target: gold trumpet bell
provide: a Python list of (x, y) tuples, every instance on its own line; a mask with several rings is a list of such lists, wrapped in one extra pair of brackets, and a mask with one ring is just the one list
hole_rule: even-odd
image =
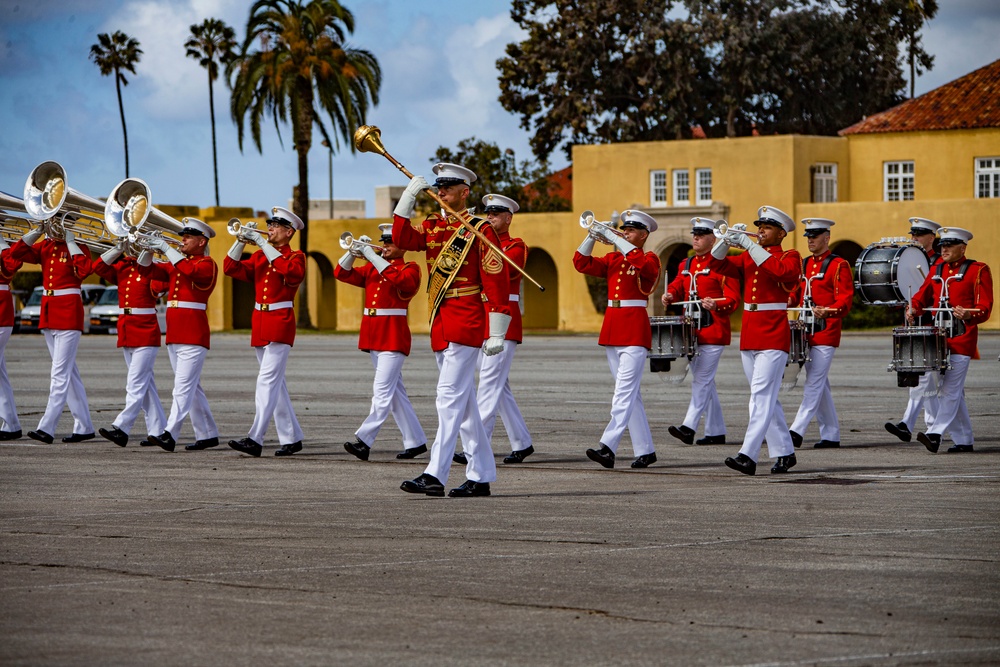
[(373, 152), (382, 155), (386, 155), (386, 150), (381, 140), (381, 131), (377, 126), (369, 125), (361, 125), (356, 131), (354, 135), (354, 144), (356, 149), (361, 152)]

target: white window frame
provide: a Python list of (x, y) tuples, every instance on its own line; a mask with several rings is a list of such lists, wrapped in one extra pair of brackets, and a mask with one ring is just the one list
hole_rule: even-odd
[[(975, 175), (974, 182), (975, 198), (1000, 198), (1000, 157), (986, 157), (980, 158), (976, 157), (974, 162), (975, 166)], [(983, 194), (985, 185), (985, 194)]]
[(666, 207), (668, 204), (667, 170), (663, 169), (657, 170), (650, 170), (650, 207), (655, 208)]
[(833, 203), (838, 201), (838, 167), (837, 163), (815, 163), (813, 173), (813, 203)]
[(884, 201), (913, 201), (915, 197), (915, 162), (910, 160), (902, 161), (888, 161), (883, 163), (884, 189)]
[[(673, 202), (674, 206), (690, 206), (690, 175), (688, 169), (674, 169), (672, 172), (672, 178)], [(683, 176), (683, 184), (681, 182), (682, 178)]]
[(695, 180), (697, 197), (696, 201), (697, 205), (702, 206), (712, 205), (713, 197), (712, 171), (711, 168), (701, 168), (695, 170), (696, 176)]

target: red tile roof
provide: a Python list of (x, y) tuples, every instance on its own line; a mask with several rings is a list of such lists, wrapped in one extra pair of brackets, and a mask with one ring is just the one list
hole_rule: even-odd
[(1000, 59), (960, 78), (885, 111), (870, 116), (851, 126), (840, 131), (840, 135), (894, 132), (965, 129), (993, 127), (1000, 127)]

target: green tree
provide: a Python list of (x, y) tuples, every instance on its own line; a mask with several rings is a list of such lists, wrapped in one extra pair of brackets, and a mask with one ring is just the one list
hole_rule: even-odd
[(194, 24), (190, 26), (191, 37), (185, 42), (186, 55), (196, 60), (207, 70), (209, 91), (215, 197), (215, 205), (220, 206), (218, 175), (216, 130), (214, 107), (214, 82), (218, 77), (220, 64), (225, 66), (235, 55), (236, 42), (234, 29), (218, 19), (207, 18), (200, 24)]
[(136, 73), (135, 66), (139, 61), (143, 52), (139, 47), (139, 42), (121, 31), (116, 31), (111, 35), (104, 33), (98, 34), (98, 43), (91, 46), (89, 57), (99, 68), (102, 76), (114, 75), (124, 141), (125, 163), (125, 176), (129, 177), (129, 164), (127, 130), (122, 98), (121, 87), (129, 84), (123, 72)]
[[(239, 54), (226, 67), (232, 89), (231, 112), (238, 129), (239, 144), (242, 151), (245, 125), (248, 120), (254, 145), (261, 151), (261, 122), (270, 114), (281, 141), (280, 123), (290, 123), (298, 164), (299, 183), (294, 192), (293, 211), (308, 224), (308, 157), (314, 124), (334, 151), (340, 147), (340, 137), (354, 151), (351, 137), (356, 127), (365, 123), (369, 106), (377, 104), (382, 72), (374, 56), (369, 51), (346, 46), (345, 39), (354, 31), (354, 15), (335, 0), (257, 0), (251, 8), (244, 42)], [(299, 308), (299, 325), (308, 328), (311, 324), (308, 307)], [(308, 225), (300, 233), (300, 248), (308, 255)], [(307, 304), (307, 282), (303, 282), (300, 299)], [(323, 119), (324, 111), (332, 126), (329, 130)]]

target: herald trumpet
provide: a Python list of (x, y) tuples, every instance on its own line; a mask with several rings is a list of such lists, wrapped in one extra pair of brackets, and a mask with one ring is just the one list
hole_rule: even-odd
[(251, 237), (249, 233), (254, 232), (260, 233), (256, 221), (251, 221), (243, 224), (239, 218), (232, 218), (227, 224), (227, 229), (228, 233), (235, 237), (241, 242), (256, 245), (255, 240)]
[(359, 246), (367, 246), (373, 248), (380, 255), (383, 247), (370, 242), (370, 238), (363, 235), (357, 239), (354, 238), (351, 232), (347, 231), (340, 236), (340, 246), (344, 249), (349, 251), (351, 255), (357, 258), (362, 258), (363, 254)]
[(604, 229), (620, 237), (625, 238), (624, 233), (615, 228), (615, 221), (605, 222), (596, 220), (593, 212), (589, 210), (585, 210), (580, 216), (579, 223), (581, 227), (590, 231), (593, 238), (602, 243), (610, 245), (611, 243), (602, 235), (595, 232), (599, 229)]
[(716, 226), (713, 232), (717, 238), (723, 238), (728, 233), (738, 233), (747, 235), (755, 238), (759, 240), (761, 238), (761, 234), (747, 231), (748, 230), (730, 228), (728, 224), (724, 221), (720, 221)]

